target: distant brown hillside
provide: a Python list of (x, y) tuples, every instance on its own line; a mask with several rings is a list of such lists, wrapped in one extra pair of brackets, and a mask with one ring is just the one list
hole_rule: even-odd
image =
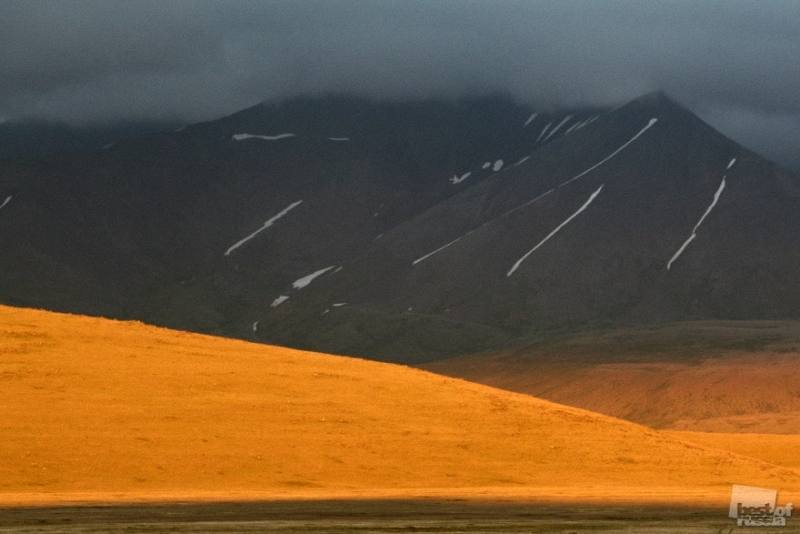
[(726, 432), (779, 433), (800, 433), (800, 341), (800, 326), (793, 322), (699, 322), (593, 332), (546, 341), (510, 351), (455, 358), (426, 365), (429, 370), (501, 388), (524, 393), (661, 428)]

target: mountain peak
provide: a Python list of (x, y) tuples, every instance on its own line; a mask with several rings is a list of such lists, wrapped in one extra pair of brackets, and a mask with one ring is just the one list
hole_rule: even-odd
[(678, 112), (690, 114), (694, 116), (694, 113), (662, 90), (658, 90), (643, 95), (636, 98), (621, 106), (620, 109), (628, 109), (647, 110), (654, 113), (661, 113)]

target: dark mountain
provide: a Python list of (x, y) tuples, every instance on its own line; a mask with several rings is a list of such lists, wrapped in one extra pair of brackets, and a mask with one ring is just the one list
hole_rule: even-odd
[(1, 297), (2, 302), (142, 319), (170, 326), (372, 357), (412, 361), (501, 346), (541, 332), (601, 325), (709, 318), (734, 319), (790, 318), (800, 316), (800, 249), (795, 229), (800, 228), (800, 180), (724, 137), (663, 94), (650, 94), (614, 110), (563, 110), (539, 114), (499, 97), (448, 102), (382, 103), (346, 98), (303, 99), (255, 107), (217, 121), (122, 143), (107, 150), (61, 155), (34, 163), (6, 162), (0, 170), (0, 201), (12, 197), (0, 211)]
[(24, 158), (31, 159), (39, 159), (55, 153), (99, 149), (123, 140), (175, 129), (179, 126), (176, 121), (122, 121), (103, 124), (92, 124), (77, 126), (61, 122), (37, 120), (0, 121), (0, 160)]

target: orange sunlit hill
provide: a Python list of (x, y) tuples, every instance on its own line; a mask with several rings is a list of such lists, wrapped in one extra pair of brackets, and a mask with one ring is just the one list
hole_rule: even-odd
[(800, 495), (800, 471), (695, 442), (610, 417), (411, 368), (167, 330), (146, 325), (0, 306), (0, 412), (0, 504), (82, 501), (179, 500), (419, 496), (508, 497), (538, 499), (661, 502), (725, 502), (732, 482), (780, 488), (785, 496)]

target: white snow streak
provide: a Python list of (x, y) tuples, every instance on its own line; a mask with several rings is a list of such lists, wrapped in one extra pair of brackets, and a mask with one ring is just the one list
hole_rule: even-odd
[(545, 138), (544, 141), (546, 141), (559, 131), (561, 127), (562, 127), (574, 116), (572, 115), (568, 115), (559, 123), (553, 128)]
[(258, 331), (258, 327), (259, 321), (255, 321), (254, 323), (253, 321), (251, 328), (254, 333)]
[(582, 172), (559, 185), (558, 187), (563, 187), (580, 178), (604, 164), (613, 158), (635, 141), (649, 129), (658, 122), (658, 118), (651, 118), (647, 125), (629, 140), (605, 158), (591, 167)]
[(472, 172), (467, 172), (459, 176), (454, 176), (448, 180), (453, 185), (459, 184), (471, 176)]
[(509, 215), (519, 210), (529, 206), (534, 203), (543, 198), (551, 194), (555, 191), (555, 188), (552, 188), (524, 203), (501, 214), (500, 217), (504, 217)]
[(492, 164), (492, 163), (487, 161), (482, 165), (482, 169), (488, 169)]
[(495, 173), (501, 170), (505, 162), (501, 159), (499, 159), (494, 162), (492, 169)]
[(345, 302), (338, 302), (340, 303), (335, 303), (331, 305), (336, 308), (345, 306), (349, 303)]
[(720, 197), (726, 186), (726, 177), (724, 176), (718, 188), (715, 193), (712, 201), (693, 228), (690, 236), (681, 246), (668, 262), (666, 267), (668, 271), (671, 269), (671, 265), (677, 260), (688, 246), (696, 237), (696, 233), (701, 225), (716, 205)]
[(529, 155), (522, 158), (512, 165), (515, 167), (521, 165), (530, 159), (532, 157)]
[(736, 162), (737, 160), (737, 158), (732, 158), (728, 164), (726, 168), (726, 170), (730, 170)]
[(302, 203), (304, 201), (300, 200), (289, 205), (280, 212), (265, 222), (262, 227), (237, 242), (227, 249), (224, 255), (227, 256), (260, 233), (270, 227), (277, 221), (293, 209)]
[(273, 300), (273, 301), (270, 306), (273, 308), (275, 308), (279, 306), (283, 303), (287, 301), (291, 297), (284, 295), (280, 295), (280, 296)]
[(552, 121), (548, 123), (547, 124), (543, 129), (537, 138), (536, 143), (538, 143), (543, 137), (547, 132), (547, 131), (550, 127), (552, 125)]
[(350, 141), (350, 138), (348, 137), (328, 137), (328, 140), (335, 142), (345, 142)]
[(535, 120), (538, 115), (538, 113), (532, 113), (525, 122), (523, 126), (523, 128), (526, 127)]
[(599, 118), (599, 115), (596, 115), (579, 123), (575, 129), (575, 131), (576, 131), (585, 127), (592, 123)]
[(12, 200), (13, 196), (14, 195), (10, 195), (5, 198), (5, 200), (0, 205), (0, 209), (2, 209)]
[(684, 242), (677, 251), (668, 262), (666, 267), (668, 271), (671, 269), (671, 265), (679, 258), (691, 242), (696, 238), (696, 234), (692, 233)]
[(302, 277), (298, 279), (292, 283), (292, 287), (296, 289), (301, 289), (307, 287), (313, 280), (331, 270), (336, 268), (337, 266), (333, 265), (316, 271), (312, 273)]
[(519, 259), (515, 263), (507, 273), (507, 277), (511, 277), (514, 273), (527, 258), (554, 236), (565, 226), (586, 209), (594, 200), (604, 188), (604, 184), (591, 194), (589, 198), (582, 206), (559, 225), (535, 246)]
[(465, 234), (428, 253), (412, 261), (412, 266), (416, 265), (451, 246), (472, 233), (472, 231), (470, 231)]
[(297, 135), (293, 133), (283, 133), (275, 135), (261, 135), (255, 134), (242, 133), (238, 134), (234, 134), (231, 138), (235, 141), (241, 141), (251, 139), (259, 139), (269, 141), (275, 141), (294, 137)]

